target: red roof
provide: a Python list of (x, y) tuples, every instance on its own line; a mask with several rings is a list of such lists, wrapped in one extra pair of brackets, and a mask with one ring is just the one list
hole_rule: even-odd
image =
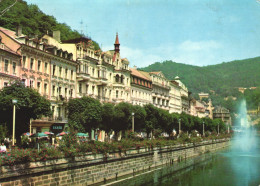
[(116, 37), (115, 44), (119, 44), (118, 34), (117, 32)]
[(135, 76), (139, 77), (146, 80), (151, 81), (150, 79), (149, 79), (141, 73), (139, 73), (141, 72), (136, 69), (132, 68), (130, 68), (131, 74)]

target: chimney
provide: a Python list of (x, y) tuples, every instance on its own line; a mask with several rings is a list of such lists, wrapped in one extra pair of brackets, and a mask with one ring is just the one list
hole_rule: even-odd
[(20, 24), (18, 27), (17, 25), (16, 33), (17, 37), (20, 37), (22, 34), (22, 26)]
[(58, 29), (57, 31), (53, 31), (53, 38), (59, 42), (60, 42), (60, 31)]

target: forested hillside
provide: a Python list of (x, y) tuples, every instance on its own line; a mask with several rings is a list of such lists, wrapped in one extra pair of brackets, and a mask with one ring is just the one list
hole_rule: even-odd
[(260, 57), (255, 58), (248, 59), (242, 60), (238, 60), (230, 62), (202, 67), (195, 66), (178, 63), (170, 61), (165, 61), (161, 63), (157, 62), (144, 68), (141, 68), (141, 70), (148, 71), (162, 71), (168, 79), (173, 79), (178, 75), (182, 80), (193, 93), (206, 92), (210, 92), (210, 90), (214, 90), (218, 94), (222, 95), (224, 97), (232, 95), (235, 96), (237, 95), (236, 87), (251, 87), (260, 86)]
[[(0, 18), (0, 26), (15, 31), (18, 25), (21, 25), (23, 30), (23, 34), (28, 35), (38, 35), (39, 37), (47, 33), (51, 34), (53, 30), (61, 30), (61, 40), (67, 40), (82, 36), (79, 32), (70, 28), (67, 24), (58, 22), (55, 17), (47, 15), (40, 10), (37, 5), (28, 5), (25, 1), (21, 0), (17, 1), (17, 3), (4, 13), (3, 11), (15, 2), (15, 0), (0, 0), (0, 15), (3, 14)], [(94, 43), (95, 49), (97, 50), (101, 47), (95, 42)]]

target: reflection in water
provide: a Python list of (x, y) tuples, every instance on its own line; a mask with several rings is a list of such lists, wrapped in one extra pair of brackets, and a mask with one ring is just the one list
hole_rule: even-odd
[[(256, 137), (256, 132), (248, 128), (249, 124), (247, 117), (245, 102), (243, 100), (240, 110), (240, 124), (242, 128), (241, 132), (237, 133), (232, 141), (232, 145), (228, 150), (219, 153), (202, 155), (201, 157), (193, 158), (184, 162), (179, 165), (175, 164), (171, 166), (167, 166), (159, 170), (132, 179), (126, 183), (122, 182), (117, 185), (150, 185), (159, 186), (163, 185), (192, 186), (214, 186), (212, 185), (221, 186), (237, 186), (260, 185), (260, 147), (258, 143), (260, 137)], [(184, 165), (178, 172), (174, 167), (180, 166)]]

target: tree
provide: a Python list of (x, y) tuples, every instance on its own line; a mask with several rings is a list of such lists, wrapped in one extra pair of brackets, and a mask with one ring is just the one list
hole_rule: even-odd
[(16, 108), (16, 126), (15, 131), (16, 137), (21, 136), (21, 134), (28, 131), (30, 119), (39, 119), (43, 116), (51, 116), (52, 113), (50, 108), (51, 106), (49, 101), (43, 97), (35, 90), (25, 86), (22, 82), (17, 81), (8, 86), (3, 88), (0, 92), (0, 111), (1, 115), (0, 120), (1, 123), (6, 123), (7, 125), (8, 131), (12, 131), (12, 124), (13, 108), (12, 99), (17, 99)]
[(114, 115), (112, 124), (112, 128), (117, 134), (120, 130), (121, 131), (125, 132), (124, 131), (131, 128), (131, 121), (132, 105), (128, 103), (122, 102), (118, 104), (114, 107)]
[(144, 131), (145, 129), (145, 124), (146, 112), (144, 108), (138, 105), (134, 105), (133, 107), (132, 105), (132, 111), (134, 114), (134, 130), (140, 132), (140, 131)]
[(100, 128), (101, 129), (107, 132), (107, 133), (112, 129), (112, 125), (114, 117), (114, 105), (110, 103), (105, 103), (101, 106), (103, 107), (102, 109), (102, 113), (101, 115), (102, 119), (101, 123)]
[(145, 129), (147, 134), (147, 138), (148, 136), (152, 131), (153, 130), (155, 129), (158, 124), (159, 113), (158, 108), (157, 108), (151, 104), (148, 104), (144, 106), (144, 108), (147, 114), (145, 120)]
[(70, 126), (71, 127), (81, 132), (86, 131), (88, 132), (90, 137), (91, 131), (93, 129), (94, 129), (98, 128), (100, 123), (102, 120), (102, 115), (101, 117), (102, 112), (102, 108), (101, 103), (97, 100), (93, 98), (89, 97), (84, 97), (80, 98), (72, 99), (68, 102), (68, 118)]

